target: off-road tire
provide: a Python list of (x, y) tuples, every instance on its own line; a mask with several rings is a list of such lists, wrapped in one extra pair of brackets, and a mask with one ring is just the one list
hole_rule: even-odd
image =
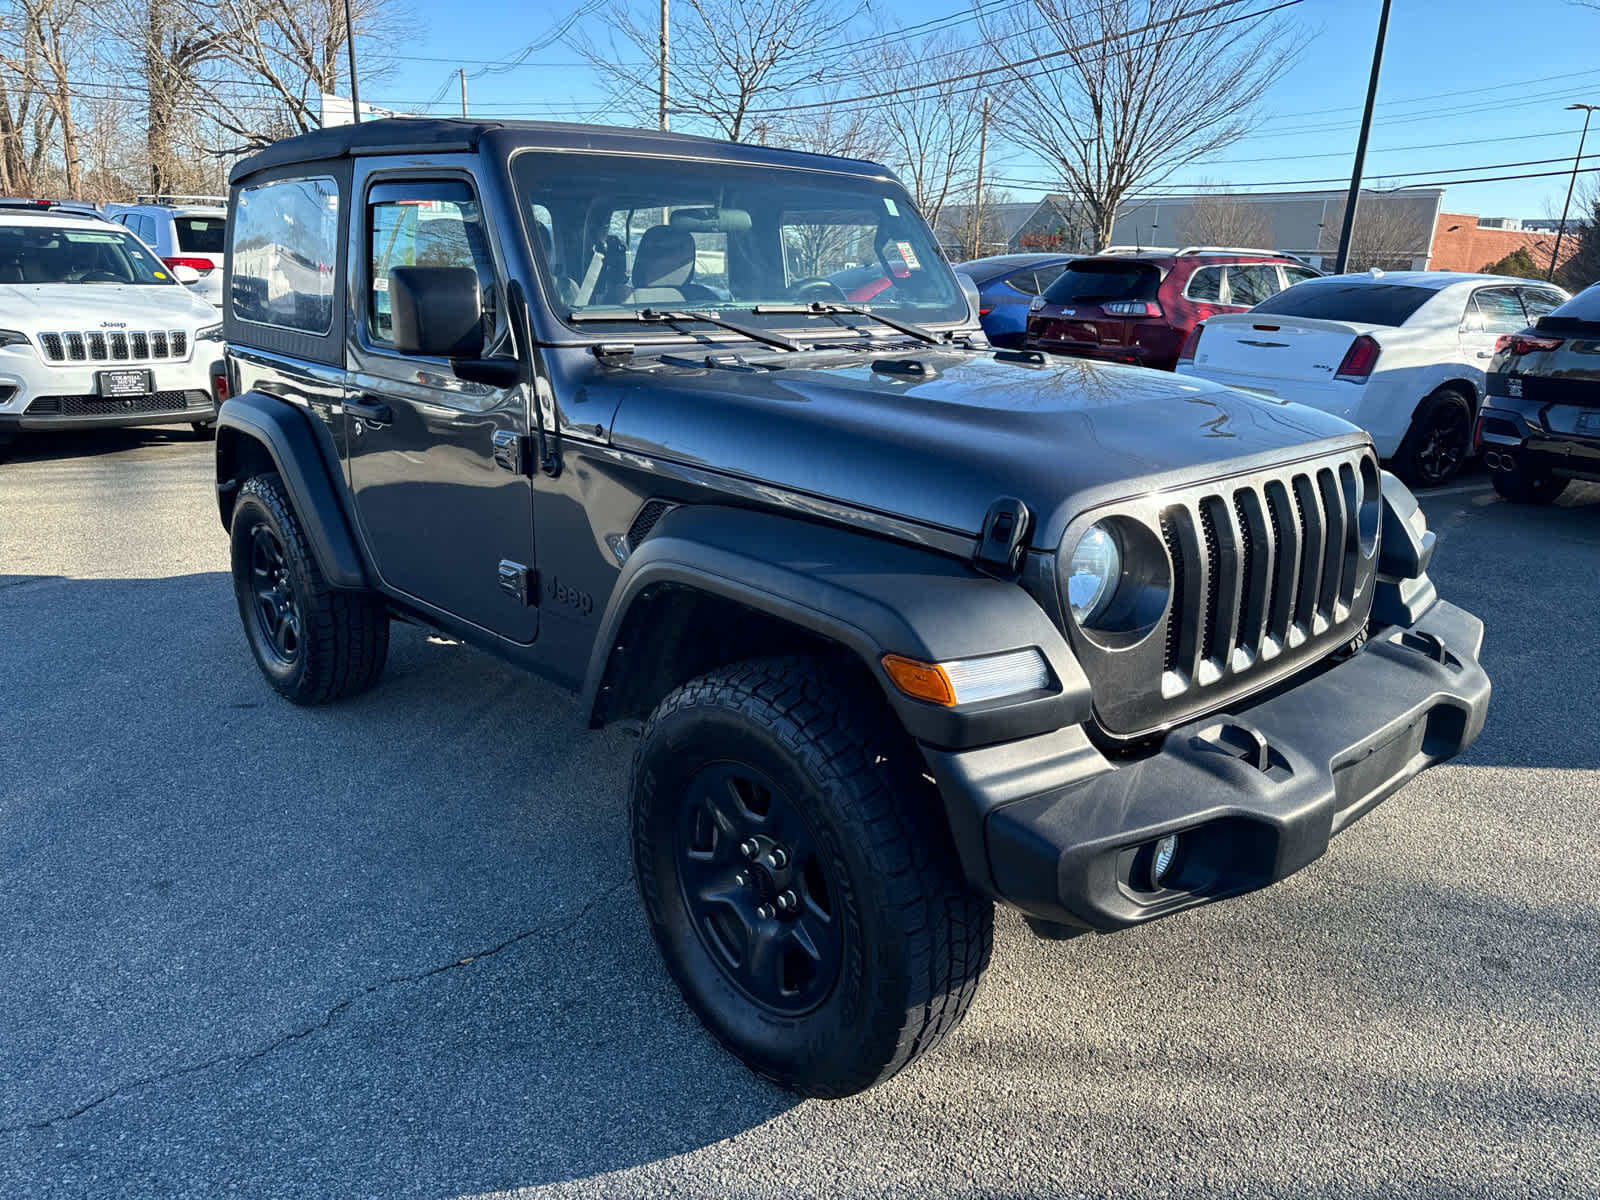
[[(260, 669), (273, 688), (295, 704), (314, 705), (349, 697), (369, 689), (381, 675), (387, 656), (390, 620), (382, 604), (370, 593), (332, 588), (326, 583), (307, 542), (303, 529), (276, 472), (253, 476), (241, 486), (232, 515), (230, 534), (234, 589), (246, 636)], [(276, 546), (284, 582), (282, 591), (297, 620), (298, 630), (292, 640), (292, 654), (275, 645), (260, 614), (253, 559), (259, 533)]]
[(1505, 500), (1519, 504), (1546, 505), (1554, 503), (1563, 493), (1571, 481), (1548, 473), (1537, 473), (1520, 468), (1509, 470), (1494, 470), (1490, 472), (1493, 488)]
[(1418, 408), (1391, 464), (1396, 474), (1412, 488), (1441, 487), (1457, 474), (1471, 453), (1473, 406), (1468, 397), (1453, 387), (1442, 387), (1428, 396)]
[[(923, 774), (920, 757), (868, 681), (814, 657), (782, 657), (752, 660), (722, 668), (681, 686), (663, 699), (644, 725), (633, 765), (632, 840), (639, 889), (658, 948), (685, 998), (711, 1033), (751, 1068), (788, 1090), (812, 1097), (837, 1098), (872, 1087), (933, 1048), (960, 1022), (973, 1000), (992, 951), (993, 906), (964, 881), (935, 790)], [(778, 1013), (751, 997), (711, 948), (690, 900), (680, 857), (684, 814), (702, 771), (752, 769), (782, 790), (813, 841), (815, 863), (830, 873), (842, 949), (837, 979), (810, 1012)]]

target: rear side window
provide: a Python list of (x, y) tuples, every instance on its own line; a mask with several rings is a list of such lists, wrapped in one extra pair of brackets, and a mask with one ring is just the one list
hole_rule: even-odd
[(208, 217), (181, 216), (174, 218), (178, 250), (194, 253), (219, 254), (225, 253), (225, 218), (221, 216)]
[(1304, 267), (1286, 265), (1282, 267), (1287, 280), (1287, 286), (1293, 286), (1299, 283), (1323, 277), (1317, 271)]
[(1525, 310), (1530, 321), (1537, 320), (1551, 312), (1566, 301), (1560, 293), (1548, 289), (1532, 288), (1524, 288), (1520, 290)]
[(1069, 264), (1059, 277), (1044, 293), (1046, 300), (1052, 303), (1084, 303), (1123, 300), (1154, 300), (1160, 283), (1160, 272), (1146, 264), (1127, 262), (1080, 261)]
[(232, 313), (238, 319), (320, 336), (331, 331), (338, 245), (339, 197), (336, 181), (328, 176), (277, 181), (242, 189), (237, 196), (231, 253)]
[(1040, 294), (1043, 289), (1039, 281), (1037, 272), (1031, 268), (1014, 273), (1006, 278), (1005, 282), (1022, 294), (1031, 296)]
[(1400, 326), (1437, 293), (1432, 289), (1399, 284), (1363, 283), (1335, 280), (1312, 280), (1278, 293), (1257, 305), (1254, 312), (1391, 326)]
[(1228, 280), (1233, 304), (1254, 306), (1281, 291), (1276, 266), (1269, 264), (1232, 264), (1227, 269)]

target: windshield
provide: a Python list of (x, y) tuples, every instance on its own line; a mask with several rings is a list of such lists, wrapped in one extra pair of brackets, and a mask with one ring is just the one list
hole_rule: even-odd
[(1125, 300), (1154, 300), (1161, 281), (1160, 271), (1151, 266), (1139, 263), (1095, 261), (1072, 261), (1044, 294), (1046, 301), (1057, 304)]
[(175, 284), (163, 266), (131, 234), (116, 226), (53, 227), (30, 225), (0, 226), (0, 282), (35, 284)]
[(1255, 306), (1253, 312), (1362, 323), (1394, 327), (1402, 325), (1425, 303), (1438, 293), (1433, 289), (1397, 284), (1362, 283), (1330, 279), (1305, 281), (1285, 290)]
[[(760, 306), (868, 302), (872, 310), (915, 322), (952, 322), (966, 318), (967, 303), (952, 273), (903, 189), (891, 182), (841, 174), (738, 164), (529, 151), (513, 158), (512, 173), (552, 304), (566, 320), (634, 320), (642, 309), (748, 313)], [(792, 326), (805, 315), (789, 311), (777, 323)]]
[(225, 253), (225, 238), (226, 218), (222, 215), (210, 216), (178, 216), (174, 221), (179, 249), (190, 253), (219, 254)]

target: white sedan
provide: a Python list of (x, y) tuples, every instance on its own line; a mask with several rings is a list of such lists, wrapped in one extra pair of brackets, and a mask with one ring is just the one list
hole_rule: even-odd
[(1298, 283), (1246, 312), (1212, 316), (1191, 335), (1175, 369), (1249, 392), (1300, 403), (1340, 416), (1370, 432), (1380, 457), (1413, 486), (1437, 486), (1453, 476), (1470, 453), (1473, 421), (1485, 390), (1485, 370), (1501, 335), (1519, 332), (1569, 297), (1554, 285), (1501, 276), (1444, 272), (1384, 272), (1375, 269), (1367, 274), (1330, 276)]

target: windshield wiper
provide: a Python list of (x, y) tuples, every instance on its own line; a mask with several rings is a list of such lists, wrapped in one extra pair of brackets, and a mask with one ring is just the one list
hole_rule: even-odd
[(574, 322), (595, 321), (618, 321), (637, 320), (652, 323), (682, 324), (692, 322), (701, 322), (731, 331), (753, 340), (790, 352), (802, 350), (804, 345), (792, 339), (711, 313), (646, 308), (634, 312), (620, 313), (585, 312), (570, 314)]
[[(925, 343), (935, 345), (942, 344), (945, 339), (922, 326), (878, 313), (866, 307), (816, 301), (806, 305), (757, 305), (751, 311), (755, 314), (811, 314), (837, 317), (842, 314), (868, 318), (913, 337)], [(845, 328), (854, 328), (844, 321), (838, 321)]]

